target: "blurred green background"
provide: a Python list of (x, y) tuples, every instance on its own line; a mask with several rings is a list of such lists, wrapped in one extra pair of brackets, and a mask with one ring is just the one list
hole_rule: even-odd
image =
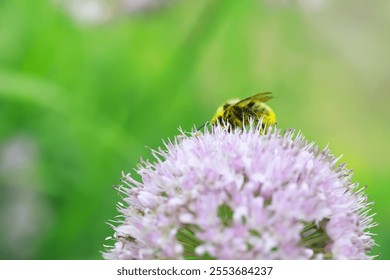
[(0, 0), (0, 259), (100, 259), (105, 238), (113, 233), (105, 223), (117, 214), (115, 204), (120, 198), (111, 186), (119, 183), (120, 171), (133, 171), (141, 157), (150, 158), (148, 147), (157, 148), (164, 140), (178, 134), (178, 126), (187, 131), (208, 121), (218, 106), (228, 98), (243, 98), (260, 92), (271, 91), (278, 97), (269, 102), (277, 114), (279, 127), (300, 129), (308, 139), (315, 141), (322, 147), (329, 143), (334, 155), (344, 154), (343, 160), (355, 173), (355, 179), (368, 187), (367, 192), (374, 203), (375, 219), (381, 225), (373, 229), (378, 247), (373, 251), (382, 259), (390, 259), (390, 158), (388, 144), (389, 139), (390, 63), (390, 2), (386, 0), (368, 1), (352, 0), (348, 1), (312, 0), (291, 1), (273, 0), (189, 0), (173, 1), (171, 5), (135, 13), (115, 12), (108, 21), (98, 22), (75, 20), (63, 5), (55, 5), (51, 0)]

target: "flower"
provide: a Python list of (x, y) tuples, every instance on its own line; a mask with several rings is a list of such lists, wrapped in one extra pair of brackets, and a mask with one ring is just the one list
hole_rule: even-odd
[(288, 129), (283, 133), (274, 127), (264, 134), (260, 133), (261, 125), (233, 131), (227, 126), (219, 125), (203, 132), (184, 133), (173, 142), (165, 143), (165, 149), (152, 150), (156, 163), (144, 162), (137, 172), (141, 177), (140, 181), (133, 179), (130, 174), (123, 174), (123, 185), (116, 187), (123, 196), (124, 204), (119, 202), (118, 209), (123, 219), (117, 226), (113, 225), (115, 244), (102, 255), (107, 259), (337, 259), (370, 259), (369, 252), (374, 243), (369, 230), (374, 225), (364, 188), (358, 189), (358, 183), (352, 183), (352, 172), (343, 165), (336, 165), (339, 159), (331, 155), (328, 148), (320, 150), (314, 142), (310, 143), (300, 134)]
[(125, 14), (132, 15), (160, 9), (170, 4), (175, 0), (53, 0), (55, 4), (59, 5), (73, 18), (79, 23), (88, 25), (101, 24), (106, 22), (120, 15)]
[(113, 13), (113, 9), (112, 5), (108, 2), (104, 0), (53, 0), (54, 4), (55, 4), (63, 8), (65, 12), (69, 15), (76, 21), (81, 24), (88, 24), (92, 25), (106, 22), (112, 17)]

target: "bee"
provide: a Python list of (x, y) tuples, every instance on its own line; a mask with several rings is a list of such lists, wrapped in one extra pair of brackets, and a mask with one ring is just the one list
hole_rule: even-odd
[(213, 126), (218, 123), (222, 125), (225, 123), (229, 123), (233, 129), (238, 128), (242, 128), (249, 124), (249, 120), (252, 119), (256, 125), (261, 120), (263, 128), (276, 124), (276, 116), (273, 110), (269, 106), (264, 103), (271, 99), (274, 98), (273, 97), (271, 92), (263, 92), (265, 93), (260, 93), (242, 100), (236, 99), (230, 100), (225, 103), (219, 107), (210, 122)]

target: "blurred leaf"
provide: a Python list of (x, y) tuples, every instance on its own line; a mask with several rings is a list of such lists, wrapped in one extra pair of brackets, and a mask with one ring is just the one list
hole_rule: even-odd
[(67, 111), (68, 101), (65, 99), (66, 93), (62, 88), (52, 83), (43, 80), (18, 73), (6, 72), (0, 70), (0, 98), (15, 99), (34, 103), (37, 105), (56, 111), (63, 112)]

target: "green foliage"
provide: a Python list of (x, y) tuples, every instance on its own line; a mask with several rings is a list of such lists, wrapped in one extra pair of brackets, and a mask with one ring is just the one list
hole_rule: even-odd
[[(105, 223), (117, 215), (115, 204), (120, 198), (111, 186), (119, 183), (120, 171), (132, 172), (141, 157), (150, 158), (149, 147), (156, 148), (162, 144), (162, 139), (173, 138), (179, 126), (188, 131), (209, 120), (218, 106), (228, 98), (243, 98), (260, 92), (271, 91), (278, 97), (269, 103), (276, 113), (280, 127), (301, 129), (306, 136), (322, 145), (330, 143), (333, 153), (345, 154), (344, 161), (355, 170), (356, 179), (369, 186), (370, 199), (376, 201), (377, 221), (382, 224), (376, 228), (379, 258), (390, 259), (390, 225), (388, 221), (390, 192), (388, 172), (390, 160), (385, 154), (389, 132), (387, 128), (389, 95), (385, 94), (390, 88), (385, 74), (389, 71), (389, 39), (383, 39), (384, 29), (390, 22), (378, 9), (373, 11), (371, 24), (363, 32), (345, 5), (337, 13), (309, 11), (266, 5), (259, 1), (223, 1), (217, 0), (183, 1), (155, 12), (142, 15), (119, 17), (104, 25), (93, 26), (79, 26), (49, 0), (2, 0), (0, 4), (0, 158), (16, 136), (34, 143), (35, 154), (27, 160), (33, 163), (28, 172), (20, 167), (7, 167), (7, 160), (0, 160), (0, 220), (2, 227), (0, 242), (5, 245), (0, 251), (0, 259), (100, 259), (105, 237), (113, 233)], [(358, 31), (360, 36), (347, 41), (342, 35)], [(35, 199), (22, 200), (22, 193)], [(12, 245), (20, 239), (24, 247)], [(373, 45), (363, 44), (366, 37)]]

